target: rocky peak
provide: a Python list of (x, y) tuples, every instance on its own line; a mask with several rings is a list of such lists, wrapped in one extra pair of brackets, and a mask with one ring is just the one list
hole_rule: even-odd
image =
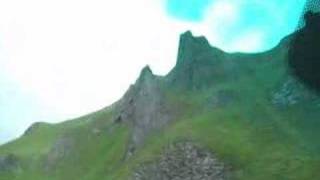
[(149, 66), (148, 64), (147, 66), (145, 66), (142, 70), (138, 79), (136, 83), (136, 85), (140, 85), (146, 82), (147, 81), (148, 81), (155, 78), (156, 77), (153, 73), (150, 67)]
[(205, 52), (211, 49), (211, 47), (207, 39), (204, 36), (194, 37), (191, 31), (187, 31), (180, 36), (179, 47), (178, 53), (177, 66), (181, 65), (181, 64), (190, 62), (192, 59), (192, 57), (194, 57), (198, 54)]
[(142, 70), (140, 74), (140, 77), (151, 75), (153, 75), (153, 73), (149, 65), (146, 65)]
[[(114, 116), (114, 122), (116, 123), (123, 122), (131, 125), (132, 129), (131, 141), (128, 147), (127, 158), (144, 142), (144, 140), (149, 134), (165, 126), (175, 118), (178, 109), (174, 110), (165, 100), (166, 96), (163, 90), (166, 85), (170, 86), (171, 81), (174, 85), (181, 85), (188, 88), (193, 87), (197, 88), (205, 85), (212, 84), (213, 77), (218, 76), (216, 69), (221, 67), (218, 65), (216, 60), (222, 59), (219, 57), (223, 52), (210, 46), (210, 45), (206, 38), (202, 36), (195, 38), (189, 30), (181, 35), (180, 42), (179, 53), (176, 67), (172, 71), (168, 76), (162, 78), (153, 74), (149, 66), (145, 66), (142, 70), (139, 77), (133, 86), (132, 85), (119, 102), (116, 108), (116, 112)], [(173, 82), (176, 79), (178, 83)]]
[(176, 66), (174, 68), (169, 74), (167, 79), (170, 81), (170, 85), (177, 86), (186, 90), (192, 90), (201, 89), (212, 85), (218, 78), (223, 76), (220, 74), (227, 71), (222, 71), (224, 63), (220, 63), (223, 61), (225, 53), (223, 51), (213, 47), (209, 44), (208, 40), (204, 36), (194, 37), (190, 31), (187, 31), (180, 36), (180, 41), (177, 60)]
[(130, 125), (132, 129), (131, 137), (126, 156), (127, 158), (131, 156), (134, 151), (141, 145), (143, 144), (145, 138), (151, 133), (163, 127), (170, 121), (173, 119), (173, 116), (169, 106), (165, 104), (165, 98), (164, 93), (161, 87), (162, 81), (160, 77), (153, 74), (149, 66), (145, 66), (141, 72), (139, 77), (134, 85), (132, 85), (119, 102), (116, 107), (116, 110), (114, 116), (114, 123), (120, 123), (122, 122)]

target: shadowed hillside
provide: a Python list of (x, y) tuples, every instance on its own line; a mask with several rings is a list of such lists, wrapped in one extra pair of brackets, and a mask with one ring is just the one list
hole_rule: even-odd
[(300, 81), (306, 85), (320, 92), (320, 51), (319, 53), (320, 47), (320, 13), (316, 13), (309, 11), (304, 15), (305, 21), (305, 27), (299, 30), (296, 34), (290, 46), (288, 58), (289, 58), (289, 64), (293, 72)]

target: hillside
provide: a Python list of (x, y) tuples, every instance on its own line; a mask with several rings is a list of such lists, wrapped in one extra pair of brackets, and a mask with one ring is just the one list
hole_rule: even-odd
[(147, 65), (142, 71), (140, 76), (120, 100), (109, 107), (76, 119), (57, 124), (37, 123), (30, 127), (22, 137), (0, 147), (0, 180), (79, 180), (170, 179), (198, 179), (275, 180), (305, 180), (320, 179), (320, 144), (317, 137), (320, 137), (320, 100), (316, 93), (306, 87), (291, 75), (287, 57), (289, 44), (294, 34), (283, 39), (278, 46), (267, 52), (253, 54), (235, 53), (227, 53), (210, 45), (205, 37), (194, 37), (190, 31), (181, 35), (178, 56), (176, 65), (167, 76), (155, 76)]

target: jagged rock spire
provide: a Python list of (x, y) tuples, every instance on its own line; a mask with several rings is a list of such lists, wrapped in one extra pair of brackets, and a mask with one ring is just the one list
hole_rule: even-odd
[(153, 77), (153, 73), (149, 65), (146, 65), (141, 71), (139, 78), (140, 79), (145, 77), (148, 76), (152, 75)]
[(194, 37), (191, 31), (187, 31), (180, 36), (179, 48), (176, 66), (173, 69), (168, 76), (169, 81), (171, 81), (171, 85), (177, 86), (189, 90), (200, 89), (204, 87), (209, 86), (217, 75), (216, 69), (222, 64), (218, 62), (223, 59), (224, 52), (218, 49), (211, 46), (208, 41), (204, 36)]
[(187, 31), (180, 36), (178, 55), (177, 60), (177, 66), (178, 66), (183, 63), (187, 63), (191, 61), (194, 56), (202, 52), (207, 51), (211, 48), (209, 43), (207, 39), (204, 36), (194, 37), (191, 31)]

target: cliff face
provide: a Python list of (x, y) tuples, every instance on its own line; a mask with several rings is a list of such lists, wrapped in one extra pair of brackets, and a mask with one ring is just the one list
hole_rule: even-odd
[[(186, 113), (184, 108), (176, 105), (172, 105), (168, 96), (168, 92), (175, 90), (182, 93), (189, 92), (199, 93), (225, 82), (233, 82), (237, 81), (238, 77), (252, 71), (255, 68), (248, 63), (256, 63), (261, 60), (254, 59), (254, 56), (248, 55), (247, 59), (234, 54), (228, 54), (216, 48), (210, 46), (206, 38), (202, 36), (198, 37), (193, 36), (191, 32), (187, 31), (180, 36), (179, 50), (176, 65), (168, 75), (162, 77), (153, 74), (149, 66), (144, 67), (137, 81), (132, 85), (121, 99), (115, 106), (114, 123), (122, 123), (129, 124), (132, 129), (130, 141), (127, 156), (131, 156), (137, 148), (143, 144), (145, 139), (151, 134), (162, 129), (182, 114)], [(220, 90), (217, 95), (210, 97), (209, 103), (213, 106), (217, 106), (228, 103), (234, 100), (236, 95), (232, 91), (226, 90)]]
[(167, 76), (161, 77), (153, 74), (151, 69), (147, 66), (141, 71), (140, 75), (135, 84), (130, 86), (129, 90), (125, 94), (121, 100), (117, 103), (114, 118), (114, 122), (124, 122), (131, 125), (132, 129), (131, 143), (128, 149), (128, 155), (132, 154), (138, 146), (142, 145), (146, 137), (152, 133), (164, 127), (177, 118), (177, 115), (183, 111), (179, 107), (175, 107), (170, 104), (166, 93), (169, 89), (174, 88), (178, 89), (181, 91), (190, 91), (203, 89), (211, 86), (220, 81), (227, 79), (229, 71), (224, 66), (223, 60), (224, 52), (215, 48), (211, 47), (205, 37), (194, 37), (190, 31), (189, 31), (181, 35), (177, 63), (175, 67)]
[(224, 63), (223, 64), (225, 53), (217, 48), (212, 48), (206, 38), (202, 36), (198, 37), (194, 37), (190, 31), (188, 31), (181, 35), (180, 40), (180, 44), (178, 52), (177, 62), (175, 67), (169, 74), (167, 78), (170, 85), (177, 86), (183, 89), (188, 90), (193, 90), (202, 89), (212, 85), (213, 84), (226, 79), (227, 77), (228, 71), (223, 67)]
[(135, 84), (130, 86), (129, 90), (127, 91), (123, 97), (117, 104), (115, 108), (114, 121), (117, 123), (125, 123), (129, 124), (132, 128), (132, 132), (128, 149), (127, 156), (131, 156), (132, 154), (138, 146), (142, 145), (146, 137), (151, 133), (162, 128), (171, 121), (173, 120), (175, 112), (173, 112), (169, 105), (166, 103), (163, 88), (162, 86), (163, 82), (162, 78), (153, 74), (150, 68), (147, 66), (142, 70), (138, 79)]

